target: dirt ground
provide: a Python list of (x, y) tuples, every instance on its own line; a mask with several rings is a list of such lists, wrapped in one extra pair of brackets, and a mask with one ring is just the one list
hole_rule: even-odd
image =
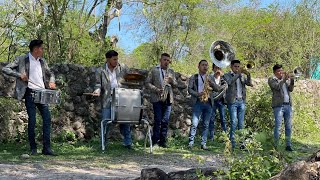
[(223, 167), (223, 158), (220, 154), (204, 155), (200, 155), (188, 157), (183, 157), (179, 154), (147, 154), (141, 157), (136, 156), (124, 157), (105, 163), (102, 165), (98, 163), (83, 160), (79, 161), (78, 160), (66, 162), (61, 160), (57, 161), (52, 158), (49, 160), (42, 162), (32, 162), (27, 159), (25, 160), (30, 162), (25, 162), (18, 164), (0, 164), (0, 179), (46, 179), (52, 180), (59, 179), (135, 179), (140, 177), (141, 170), (145, 168), (159, 168), (166, 172), (185, 170), (196, 167), (206, 167), (210, 166), (219, 167)]

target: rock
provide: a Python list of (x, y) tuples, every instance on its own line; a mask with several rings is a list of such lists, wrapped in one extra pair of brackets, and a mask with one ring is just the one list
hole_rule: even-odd
[(75, 132), (77, 133), (75, 133), (77, 138), (79, 139), (83, 139), (84, 138), (84, 134), (83, 133), (80, 129)]
[(80, 129), (82, 126), (81, 122), (77, 121), (73, 123), (73, 129), (76, 130)]
[(26, 154), (22, 154), (20, 157), (23, 159), (29, 159), (30, 157), (30, 155)]
[(307, 159), (307, 162), (315, 162), (320, 161), (320, 150), (316, 152), (311, 156)]
[[(186, 171), (182, 171), (172, 172), (168, 173), (169, 176), (171, 180), (179, 180), (184, 179), (193, 180), (197, 180), (199, 179), (197, 173), (197, 169), (190, 169)], [(215, 177), (214, 172), (218, 171), (217, 170), (216, 168), (212, 167), (207, 167), (205, 168), (199, 168), (198, 171), (200, 170), (202, 175), (206, 176), (207, 177)]]
[(320, 179), (320, 162), (310, 163), (308, 163), (304, 161), (299, 161), (288, 166), (277, 175), (269, 179), (272, 180), (286, 180), (296, 179), (303, 180)]
[(192, 120), (188, 118), (185, 120), (185, 123), (189, 126), (191, 126), (192, 122)]
[(72, 102), (66, 102), (64, 105), (65, 110), (68, 111), (74, 111), (74, 106)]
[(169, 176), (163, 171), (161, 169), (155, 168), (151, 168), (149, 169), (142, 169), (141, 171), (141, 175), (140, 179), (143, 180), (170, 180)]
[(45, 170), (44, 166), (42, 164), (36, 163), (37, 164), (33, 164), (33, 167), (40, 170)]

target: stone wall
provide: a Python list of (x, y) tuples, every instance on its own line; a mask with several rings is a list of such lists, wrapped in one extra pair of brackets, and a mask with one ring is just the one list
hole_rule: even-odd
[[(78, 138), (84, 138), (89, 139), (93, 136), (99, 134), (100, 122), (100, 105), (99, 98), (82, 94), (86, 92), (93, 92), (95, 83), (95, 67), (84, 67), (80, 65), (70, 64), (56, 64), (51, 68), (55, 75), (57, 87), (62, 91), (62, 104), (51, 106), (52, 122), (54, 134), (58, 134), (64, 131), (70, 131), (75, 133)], [(190, 96), (187, 92), (188, 77), (176, 72), (176, 78), (178, 82), (179, 86), (173, 90), (175, 95), (175, 100), (170, 119), (170, 126), (169, 135), (175, 133), (184, 136), (188, 135), (191, 123), (191, 114), (192, 110), (190, 106)], [(16, 100), (17, 104), (11, 106), (19, 106), (18, 110), (12, 110), (12, 108), (7, 107), (12, 115), (9, 120), (0, 116), (0, 133), (8, 129), (13, 137), (19, 131), (26, 129), (22, 127), (27, 124), (27, 115), (23, 103), (18, 103)], [(305, 80), (300, 80), (296, 86), (298, 88), (297, 92), (309, 94), (311, 102), (310, 105), (317, 106), (320, 102), (315, 100), (320, 98), (319, 92), (320, 86), (319, 81)], [(7, 97), (12, 97), (14, 92), (15, 78), (10, 77), (0, 74), (0, 96)], [(149, 101), (149, 91), (143, 87), (140, 88), (144, 90), (144, 104), (148, 107), (144, 114), (149, 120), (152, 125), (153, 117), (152, 105)], [(144, 128), (135, 126), (133, 133), (136, 139), (144, 139)], [(262, 84), (267, 83), (266, 79), (254, 79), (255, 90)], [(120, 137), (119, 132), (119, 128), (112, 128), (115, 130), (110, 134), (115, 137)], [(136, 70), (146, 77), (148, 72), (145, 70)], [(6, 64), (2, 63), (0, 69)], [(0, 139), (5, 137), (0, 137)]]
[[(61, 90), (62, 98), (61, 104), (57, 105), (51, 105), (52, 124), (55, 135), (56, 134), (66, 131), (71, 131), (75, 133), (78, 138), (86, 138), (90, 139), (93, 135), (98, 135), (99, 133), (101, 115), (100, 98), (86, 95), (83, 95), (83, 93), (93, 92), (95, 83), (95, 67), (84, 67), (80, 65), (70, 64), (57, 64), (50, 68), (55, 73), (57, 87)], [(170, 133), (172, 133), (174, 129), (178, 129), (182, 135), (187, 135), (191, 124), (191, 109), (188, 103), (191, 97), (187, 95), (187, 82), (188, 78), (178, 73), (175, 74), (179, 84), (178, 88), (174, 89), (176, 103), (173, 107), (170, 123)], [(22, 109), (18, 112), (11, 111), (12, 115), (8, 123), (0, 129), (4, 129), (9, 130), (11, 135), (16, 135), (18, 130), (22, 131), (27, 123), (27, 114), (23, 102), (13, 101), (17, 103), (12, 106), (18, 106)], [(14, 97), (15, 78), (0, 74), (0, 96), (5, 97)], [(149, 101), (149, 91), (145, 88), (143, 83), (140, 89), (144, 90), (144, 103), (147, 108), (144, 115), (150, 122), (152, 125), (153, 121), (153, 116), (152, 105)], [(143, 139), (145, 136), (145, 130), (143, 127), (135, 126), (133, 133), (136, 139)], [(120, 137), (119, 132), (119, 128), (114, 128), (114, 130), (111, 134), (111, 136)], [(134, 69), (146, 77), (148, 72), (149, 71)], [(4, 63), (0, 64), (0, 70), (6, 64)], [(0, 118), (0, 122), (6, 120)]]

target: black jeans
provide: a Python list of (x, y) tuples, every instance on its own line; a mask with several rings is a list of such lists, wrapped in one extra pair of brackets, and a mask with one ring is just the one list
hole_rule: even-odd
[(169, 121), (171, 110), (171, 104), (167, 104), (169, 103), (158, 101), (160, 102), (157, 102), (153, 103), (154, 119), (153, 133), (152, 142), (155, 144), (159, 143), (160, 144), (165, 144), (167, 135)]
[(36, 149), (37, 147), (35, 140), (35, 135), (36, 115), (36, 106), (40, 112), (41, 115), (43, 120), (43, 149), (46, 150), (50, 149), (50, 139), (51, 121), (51, 117), (48, 105), (44, 104), (34, 103), (31, 94), (32, 89), (31, 91), (28, 87), (25, 97), (25, 105), (27, 110), (28, 118), (28, 139), (30, 144), (30, 148), (32, 149)]

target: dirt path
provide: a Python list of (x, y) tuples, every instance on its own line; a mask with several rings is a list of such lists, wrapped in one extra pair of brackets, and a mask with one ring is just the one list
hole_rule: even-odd
[(223, 167), (223, 159), (221, 155), (217, 154), (207, 155), (200, 155), (188, 157), (183, 157), (179, 154), (150, 154), (140, 157), (131, 156), (127, 158), (115, 159), (113, 161), (104, 163), (106, 167), (104, 167), (97, 163), (83, 160), (81, 161), (76, 160), (70, 162), (50, 160), (42, 162), (29, 162), (18, 164), (0, 164), (0, 179), (51, 179), (49, 180), (58, 179), (131, 179), (135, 179), (139, 177), (142, 169), (156, 167), (161, 169), (168, 173), (174, 171), (185, 170), (196, 167), (209, 167), (207, 166)]

